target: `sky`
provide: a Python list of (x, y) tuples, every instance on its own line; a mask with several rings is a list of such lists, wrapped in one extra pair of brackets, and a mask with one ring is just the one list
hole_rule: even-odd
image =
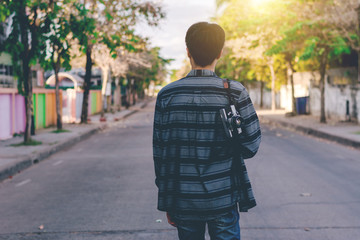
[(143, 36), (149, 37), (152, 47), (157, 46), (161, 48), (161, 56), (165, 58), (170, 58), (175, 59), (168, 68), (171, 69), (177, 69), (181, 67), (182, 63), (186, 57), (185, 35), (188, 28), (194, 23), (201, 21), (210, 21), (211, 17), (215, 16), (216, 11), (215, 0), (161, 0), (164, 11), (166, 14), (166, 18), (162, 20), (158, 27), (148, 27), (144, 25), (141, 26), (136, 30)]

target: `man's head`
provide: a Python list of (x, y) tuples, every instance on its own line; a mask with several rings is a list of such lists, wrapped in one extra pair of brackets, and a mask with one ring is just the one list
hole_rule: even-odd
[(225, 33), (223, 29), (219, 25), (205, 22), (200, 22), (192, 25), (187, 31), (185, 40), (188, 50), (196, 65), (203, 67), (212, 64), (215, 59), (219, 58), (224, 45), (225, 39)]

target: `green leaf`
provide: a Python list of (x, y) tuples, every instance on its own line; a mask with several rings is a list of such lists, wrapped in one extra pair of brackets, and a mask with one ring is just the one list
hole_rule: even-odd
[(108, 12), (106, 10), (105, 14), (105, 18), (106, 16), (107, 21), (110, 21), (114, 19), (112, 15)]

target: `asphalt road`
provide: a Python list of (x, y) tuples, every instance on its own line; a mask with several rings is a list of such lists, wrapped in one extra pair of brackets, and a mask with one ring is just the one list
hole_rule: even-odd
[[(164, 214), (156, 210), (156, 190), (154, 182), (151, 141), (154, 101), (146, 108), (114, 126), (61, 152), (17, 175), (12, 179), (0, 183), (0, 239), (19, 240), (68, 239), (91, 240), (109, 240), (176, 239), (177, 234), (175, 229), (167, 224)], [(283, 130), (262, 126), (263, 138), (260, 150), (256, 157), (246, 161), (258, 204), (257, 207), (241, 215), (242, 240), (360, 240), (360, 151)]]

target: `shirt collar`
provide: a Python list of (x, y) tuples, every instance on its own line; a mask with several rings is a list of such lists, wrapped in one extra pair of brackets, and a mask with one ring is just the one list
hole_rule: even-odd
[(216, 77), (217, 75), (213, 71), (206, 69), (195, 69), (191, 70), (188, 74), (187, 77), (204, 77), (211, 76)]

